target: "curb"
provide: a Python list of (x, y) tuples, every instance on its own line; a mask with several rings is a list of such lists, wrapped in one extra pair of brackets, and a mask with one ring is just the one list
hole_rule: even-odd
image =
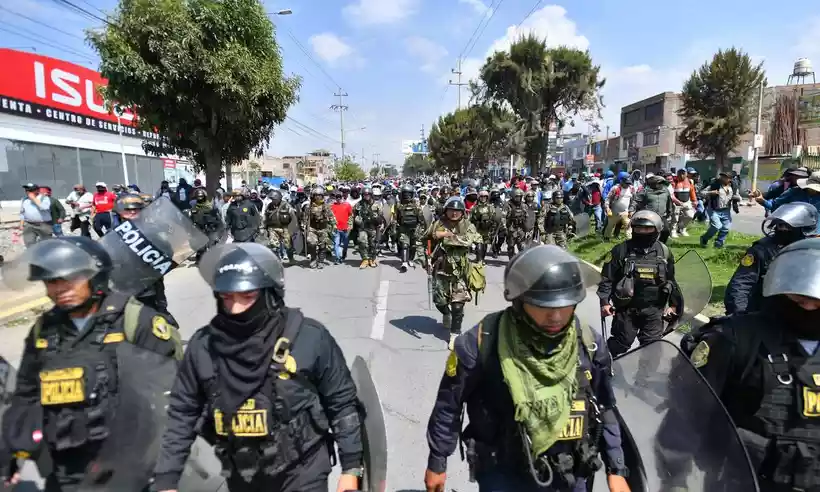
[[(696, 329), (708, 323), (709, 322), (709, 318), (701, 314), (697, 314), (690, 322), (693, 329)], [(579, 260), (593, 269), (599, 273), (601, 272), (601, 268), (583, 259), (579, 258)]]
[(11, 308), (0, 312), (0, 324), (11, 319), (18, 315), (51, 303), (51, 299), (45, 296), (41, 297), (38, 297), (21, 304), (18, 304)]

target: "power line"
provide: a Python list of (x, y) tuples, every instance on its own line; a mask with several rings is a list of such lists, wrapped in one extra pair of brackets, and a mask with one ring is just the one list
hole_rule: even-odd
[(490, 22), (498, 11), (505, 0), (499, 0), (495, 8), (493, 9), (491, 14), (487, 17), (486, 21), (478, 34), (473, 41), (469, 48), (463, 53), (463, 57), (469, 56), (469, 55), (483, 35), (483, 34)]
[(299, 129), (314, 136), (338, 143), (338, 141), (320, 132), (305, 124), (300, 122), (289, 116), (286, 117), (286, 118), (296, 124)]
[(496, 2), (501, 0), (493, 0), (489, 8), (492, 11), (489, 17), (486, 12), (479, 20), (479, 22), (469, 38), (466, 43), (465, 46), (460, 53), (458, 58), (462, 57), (479, 30), (484, 23), (484, 21), (495, 13), (496, 8), (495, 6)]
[(99, 12), (103, 15), (105, 16), (109, 15), (106, 12), (87, 1), (85, 0), (77, 0), (81, 3)]
[(5, 7), (0, 6), (0, 10), (4, 11), (16, 16), (27, 20), (33, 23), (43, 26), (60, 33), (70, 37), (84, 41), (82, 37), (72, 33), (67, 32), (43, 22), (33, 18), (17, 12), (11, 10)]
[(543, 2), (543, 0), (538, 0), (534, 5), (532, 8), (526, 15), (517, 25), (520, 25), (528, 19), (538, 8)]
[[(29, 40), (34, 42), (39, 43), (57, 50), (74, 55), (87, 60), (92, 63), (97, 61), (85, 54), (59, 45), (50, 43), (41, 37), (31, 36), (10, 30), (8, 26), (0, 26), (0, 30)], [(16, 28), (21, 30), (20, 28)]]
[(298, 40), (286, 26), (282, 25), (278, 27), (282, 27), (285, 31), (285, 32), (303, 53), (307, 56), (309, 60), (313, 62), (319, 69), (336, 87), (336, 88), (340, 88), (341, 86), (322, 66), (321, 64), (317, 62), (309, 52)]
[(97, 20), (105, 24), (111, 25), (108, 20), (104, 19), (89, 11), (83, 8), (68, 0), (53, 0), (55, 3), (89, 19), (93, 20)]

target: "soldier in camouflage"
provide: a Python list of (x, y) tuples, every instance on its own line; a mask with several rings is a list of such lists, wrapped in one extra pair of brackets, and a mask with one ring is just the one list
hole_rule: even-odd
[(360, 269), (364, 269), (369, 266), (374, 268), (378, 266), (377, 255), (377, 241), (379, 229), (383, 227), (384, 218), (382, 208), (384, 204), (375, 202), (373, 198), (373, 194), (370, 188), (362, 189), (361, 200), (354, 209), (354, 223), (358, 229), (357, 238), (357, 244), (362, 260), (360, 265)]
[(288, 202), (283, 200), (280, 190), (273, 190), (270, 195), (270, 202), (265, 210), (264, 217), (264, 221), (269, 237), (269, 246), (274, 253), (281, 259), (285, 253), (290, 262), (294, 262), (294, 253), (292, 243), (291, 234), (292, 222), (296, 220), (295, 212)]
[(492, 258), (498, 258), (501, 248), (505, 241), (506, 237), (506, 229), (504, 223), (504, 203), (502, 197), (501, 192), (498, 188), (494, 188), (490, 193), (490, 197), (489, 201), (493, 208), (496, 219), (497, 228), (493, 234), (492, 245)]
[(567, 249), (567, 231), (570, 226), (575, 224), (574, 216), (568, 205), (564, 203), (563, 191), (554, 191), (550, 202), (545, 201), (539, 215), (538, 225), (542, 240), (546, 244), (554, 244), (564, 249)]
[(326, 258), (327, 252), (332, 242), (332, 232), (331, 228), (335, 226), (335, 218), (328, 204), (326, 204), (324, 199), (325, 193), (324, 189), (320, 187), (314, 187), (311, 193), (311, 201), (309, 205), (304, 208), (303, 222), (305, 225), (305, 235), (308, 252), (311, 258), (311, 262), (310, 267), (316, 269), (322, 269)]
[(451, 197), (444, 205), (444, 214), (430, 225), (422, 236), (422, 240), (430, 239), (432, 243), (432, 253), (427, 259), (427, 268), (434, 282), (433, 301), (436, 307), (443, 315), (442, 325), (450, 331), (450, 348), (461, 330), (461, 326), (464, 316), (464, 305), (472, 300), (467, 278), (470, 268), (469, 251), (473, 244), (481, 241), (481, 237), (477, 232), (474, 225), (465, 219), (466, 207), (461, 197)]
[(424, 253), (423, 242), (419, 240), (424, 228), (424, 219), (422, 209), (414, 200), (415, 191), (412, 185), (407, 184), (400, 189), (400, 202), (395, 209), (395, 222), (398, 233), (398, 250), (401, 261), (401, 271), (406, 272), (411, 261), (419, 262)]
[(527, 238), (526, 237), (525, 226), (527, 217), (530, 210), (523, 200), (524, 196), (524, 192), (519, 188), (515, 188), (511, 193), (511, 197), (508, 203), (505, 204), (504, 214), (504, 223), (506, 231), (507, 251), (508, 257), (511, 258), (515, 255), (516, 250), (521, 251)]
[(470, 220), (481, 237), (481, 241), (476, 244), (476, 261), (483, 264), (485, 259), (489, 244), (491, 245), (497, 230), (500, 225), (496, 219), (496, 208), (489, 202), (490, 194), (486, 187), (481, 189), (478, 195), (478, 203), (471, 209), (470, 216)]

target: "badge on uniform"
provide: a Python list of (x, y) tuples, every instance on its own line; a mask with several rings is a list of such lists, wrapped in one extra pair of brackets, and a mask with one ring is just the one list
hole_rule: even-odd
[(248, 212), (248, 208), (245, 207), (241, 210), (246, 213)]
[(747, 255), (743, 256), (740, 262), (742, 266), (746, 267), (750, 267), (754, 264), (755, 260), (754, 256), (751, 254), (745, 254)]
[(287, 358), (286, 358), (284, 363), (284, 367), (287, 372), (283, 372), (278, 375), (279, 379), (285, 380), (290, 379), (290, 375), (296, 373), (297, 369), (297, 365), (295, 360), (292, 355), (288, 354)]
[(820, 417), (820, 392), (807, 387), (802, 387), (803, 409), (803, 417), (815, 418)]
[(73, 403), (77, 403), (85, 401), (85, 390), (84, 367), (68, 368), (42, 371), (39, 376), (40, 380), (41, 394), (41, 405), (61, 405)]
[(455, 377), (457, 373), (458, 358), (455, 352), (451, 351), (447, 359), (445, 372), (448, 377)]
[(169, 340), (171, 336), (171, 329), (168, 325), (166, 320), (161, 316), (154, 316), (152, 319), (152, 333), (159, 339), (165, 341)]
[(706, 342), (707, 341), (700, 341), (695, 348), (691, 354), (690, 359), (695, 368), (700, 368), (707, 365), (710, 348)]
[(124, 333), (115, 332), (117, 333), (110, 333), (106, 334), (103, 340), (103, 344), (114, 343), (118, 343), (124, 341), (125, 337)]
[(38, 338), (35, 342), (35, 347), (38, 349), (44, 349), (48, 347), (48, 343), (47, 339), (42, 338)]
[(820, 386), (820, 374), (813, 374), (812, 377), (813, 381), (815, 385)]

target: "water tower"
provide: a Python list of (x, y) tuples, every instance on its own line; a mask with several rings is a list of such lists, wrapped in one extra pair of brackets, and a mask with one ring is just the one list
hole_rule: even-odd
[(811, 77), (811, 83), (816, 85), (815, 71), (814, 73), (811, 61), (807, 58), (799, 58), (794, 64), (793, 73), (788, 78), (787, 85), (799, 85), (808, 83), (808, 77)]

